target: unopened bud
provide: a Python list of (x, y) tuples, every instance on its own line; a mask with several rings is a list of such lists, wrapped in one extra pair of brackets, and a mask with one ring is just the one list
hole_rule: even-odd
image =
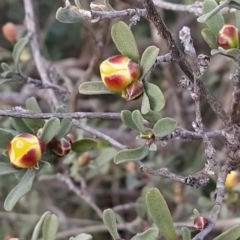
[(194, 225), (195, 229), (200, 230), (204, 229), (207, 225), (209, 221), (208, 219), (200, 216), (194, 219)]
[(137, 80), (133, 82), (124, 90), (123, 89), (122, 96), (126, 101), (128, 101), (135, 100), (139, 98), (142, 95), (143, 91), (143, 86), (142, 82), (140, 82)]

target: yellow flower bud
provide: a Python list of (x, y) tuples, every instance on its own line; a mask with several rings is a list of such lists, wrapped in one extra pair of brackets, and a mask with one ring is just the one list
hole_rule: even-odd
[(238, 184), (239, 180), (239, 173), (236, 171), (231, 171), (227, 176), (225, 183), (225, 187), (228, 188), (232, 188), (236, 185)]
[(11, 164), (16, 167), (21, 168), (26, 168), (37, 167), (42, 155), (45, 150), (45, 143), (43, 142), (35, 136), (31, 134), (27, 133), (23, 133), (14, 137), (8, 144), (8, 145), (7, 149)]
[(109, 58), (104, 61), (100, 64), (100, 72), (102, 80), (105, 86), (112, 91), (116, 92), (120, 92), (124, 90), (130, 84), (138, 78), (140, 74), (140, 66), (127, 57), (122, 55), (117, 55)]

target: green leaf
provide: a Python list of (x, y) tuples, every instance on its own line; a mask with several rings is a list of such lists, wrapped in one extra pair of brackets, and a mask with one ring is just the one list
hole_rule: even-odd
[(148, 210), (153, 221), (155, 223), (159, 230), (166, 240), (178, 240), (177, 236), (173, 223), (171, 215), (166, 202), (164, 198), (160, 192), (157, 188), (151, 188), (146, 195), (146, 202)]
[(50, 142), (56, 135), (59, 131), (60, 127), (60, 120), (58, 118), (52, 117), (54, 118), (49, 119), (45, 124), (43, 127), (40, 137), (40, 139), (41, 139), (46, 143)]
[(207, 43), (211, 49), (216, 49), (218, 48), (216, 40), (216, 37), (212, 31), (208, 28), (204, 28), (203, 30), (202, 28), (201, 34), (204, 39)]
[(84, 139), (78, 140), (73, 143), (72, 146), (72, 150), (78, 153), (81, 153), (89, 151), (95, 148), (96, 148), (97, 144), (97, 142), (95, 140), (86, 138)]
[(141, 70), (141, 74), (140, 78), (143, 78), (146, 74), (151, 69), (155, 62), (158, 56), (159, 52), (159, 48), (158, 48), (155, 46), (149, 46), (143, 53), (141, 59), (141, 64), (140, 62)]
[(131, 59), (135, 62), (138, 63), (139, 61), (139, 53), (135, 38), (131, 30), (127, 24), (122, 21), (119, 21), (119, 22), (113, 25), (111, 30), (111, 34), (113, 41), (115, 44), (118, 50), (122, 55), (126, 56)]
[(27, 109), (32, 111), (36, 113), (42, 113), (41, 109), (35, 97), (31, 97), (27, 99), (25, 104)]
[(145, 143), (143, 146), (133, 149), (126, 149), (118, 152), (115, 157), (114, 159), (114, 163), (117, 164), (133, 161), (139, 161), (146, 157), (147, 156), (149, 151), (148, 152), (148, 147)]
[(108, 230), (113, 238), (114, 239), (116, 240), (120, 238), (119, 234), (118, 233), (117, 227), (115, 214), (113, 210), (111, 209), (106, 209), (105, 211), (104, 209), (103, 216), (103, 221)]
[(147, 130), (148, 129), (144, 126), (143, 122), (143, 118), (139, 110), (136, 110), (132, 112), (132, 119), (135, 124), (139, 130), (139, 132), (143, 132)]
[(12, 71), (12, 69), (7, 63), (3, 62), (1, 63), (1, 67), (5, 73), (7, 71)]
[(156, 240), (158, 236), (159, 233), (157, 229), (153, 228), (150, 228), (145, 231), (146, 232), (136, 234), (135, 236), (130, 239), (132, 240)]
[(161, 137), (159, 138), (166, 136), (171, 133), (175, 130), (177, 126), (177, 122), (173, 119), (169, 118), (163, 118), (159, 120), (158, 120), (155, 124), (152, 131), (156, 138), (157, 137)]
[[(147, 97), (148, 95), (150, 105), (150, 109), (157, 112), (161, 111), (165, 105), (165, 100), (162, 92), (159, 87), (154, 84), (150, 83), (146, 81), (144, 83), (144, 87)], [(144, 114), (149, 113), (147, 112), (141, 112)]]
[(222, 54), (231, 56), (237, 59), (238, 59), (238, 58), (240, 54), (240, 50), (236, 48), (234, 48), (226, 50), (221, 47), (218, 47), (218, 49)]
[(75, 237), (70, 237), (69, 240), (92, 240), (92, 236), (90, 234), (82, 233), (80, 234)]
[(42, 228), (42, 225), (46, 217), (52, 213), (48, 211), (44, 213), (39, 220), (34, 229), (31, 240), (38, 240), (39, 238), (40, 233)]
[(236, 226), (235, 226), (229, 229), (221, 234), (212, 240), (237, 240), (240, 236), (240, 226), (238, 225)]
[(72, 126), (72, 118), (70, 117), (64, 117), (61, 122), (60, 128), (59, 131), (56, 136), (56, 139), (60, 139), (67, 135), (71, 130)]
[(33, 134), (34, 132), (26, 123), (23, 119), (19, 118), (12, 118), (12, 125), (16, 131), (18, 131), (20, 133), (28, 133)]
[(57, 10), (56, 15), (56, 19), (61, 22), (66, 23), (73, 23), (80, 22), (83, 18), (82, 14), (80, 13), (78, 8), (77, 7), (72, 5), (68, 5), (63, 8), (61, 7)]
[(17, 80), (15, 79), (9, 78), (5, 79), (7, 78), (3, 79), (0, 79), (0, 86), (2, 84), (12, 82)]
[(2, 162), (0, 162), (0, 176), (2, 175), (13, 174), (11, 173), (16, 173), (20, 170), (13, 167), (12, 166), (10, 163)]
[(110, 94), (115, 94), (115, 93), (108, 89), (103, 83), (104, 82), (98, 81), (92, 81), (90, 82), (86, 82), (82, 83), (79, 87), (79, 91), (81, 94), (88, 95), (93, 95)]
[(66, 113), (66, 106), (64, 105), (60, 105), (62, 106), (57, 106), (55, 110), (55, 113)]
[(58, 226), (58, 219), (56, 215), (52, 214), (51, 215), (47, 215), (45, 219), (44, 220), (42, 230), (43, 239), (46, 240), (55, 240), (56, 234), (57, 234)]
[(6, 198), (4, 202), (4, 207), (6, 211), (11, 211), (20, 198), (22, 197), (31, 190), (34, 179), (37, 172), (35, 169), (28, 168), (21, 180), (20, 181), (10, 192)]
[[(202, 11), (204, 14), (197, 20), (200, 21), (205, 21), (208, 27), (215, 35), (216, 36), (224, 24), (224, 19), (221, 13), (218, 11), (219, 7), (215, 0), (205, 0), (202, 5)], [(210, 17), (208, 16), (213, 15)], [(214, 11), (214, 12), (211, 11), (215, 10)], [(215, 11), (215, 15), (214, 13)]]
[(28, 42), (28, 39), (26, 38), (21, 38), (15, 45), (13, 49), (13, 53), (12, 54), (15, 66), (19, 71), (19, 62), (21, 54)]
[(146, 114), (147, 114), (151, 111), (150, 106), (150, 102), (148, 97), (146, 93), (144, 91), (142, 99), (141, 112), (143, 115)]
[(144, 119), (148, 120), (150, 123), (156, 123), (160, 118), (161, 120), (161, 116), (160, 113), (152, 111), (153, 110), (148, 110), (150, 111), (146, 114), (144, 114), (142, 115)]
[(15, 136), (12, 132), (12, 131), (0, 128), (0, 149), (7, 149), (7, 145)]
[(141, 132), (141, 128), (138, 127), (134, 122), (132, 118), (132, 113), (128, 110), (125, 110), (121, 111), (121, 119), (124, 125), (125, 125), (134, 130), (138, 132)]
[(240, 29), (240, 10), (235, 10), (235, 16), (236, 22), (235, 26), (239, 29)]
[(191, 240), (191, 233), (189, 229), (185, 227), (184, 227), (181, 229), (182, 233), (182, 240)]

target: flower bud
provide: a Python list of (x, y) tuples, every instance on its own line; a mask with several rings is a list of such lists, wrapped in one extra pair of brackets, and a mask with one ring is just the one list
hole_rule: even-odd
[(10, 22), (9, 22), (5, 24), (4, 24), (2, 28), (2, 32), (4, 36), (9, 42), (14, 43), (16, 41), (17, 35), (17, 28), (15, 24)]
[(21, 168), (25, 168), (38, 167), (38, 163), (46, 147), (45, 143), (40, 140), (40, 139), (33, 135), (28, 133), (23, 133), (14, 137), (8, 144), (7, 149), (11, 164), (16, 167)]
[(88, 165), (91, 160), (91, 159), (88, 153), (86, 153), (82, 154), (82, 155), (78, 157), (77, 162), (78, 162), (78, 166), (83, 167)]
[(109, 58), (104, 61), (100, 64), (100, 72), (102, 80), (105, 86), (112, 91), (116, 92), (120, 92), (124, 90), (125, 88), (139, 77), (140, 73), (140, 66), (127, 57), (122, 55), (117, 55)]
[(221, 47), (226, 50), (233, 48), (239, 48), (240, 37), (240, 33), (239, 29), (234, 26), (229, 24), (225, 24), (219, 32), (217, 36), (217, 43), (219, 47)]
[(143, 86), (142, 82), (140, 82), (137, 80), (136, 80), (130, 84), (124, 91), (123, 89), (122, 96), (126, 101), (128, 101), (135, 100), (139, 98), (142, 95), (143, 91)]
[(232, 188), (236, 185), (238, 184), (239, 180), (239, 173), (236, 171), (231, 171), (227, 176), (225, 183), (225, 187), (228, 188)]
[(200, 217), (195, 218), (194, 221), (194, 225), (195, 229), (200, 230), (204, 229), (207, 225), (209, 221), (207, 218), (199, 216)]
[(60, 139), (61, 140), (55, 140), (57, 139), (52, 140), (51, 145), (51, 149), (55, 156), (56, 155), (58, 157), (63, 157), (67, 155), (71, 150), (71, 145), (72, 143), (70, 138), (66, 136), (65, 137)]

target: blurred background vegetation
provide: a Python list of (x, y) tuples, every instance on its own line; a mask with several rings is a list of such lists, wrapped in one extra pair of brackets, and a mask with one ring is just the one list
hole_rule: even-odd
[[(102, 210), (109, 207), (115, 209), (124, 222), (132, 222), (138, 215), (141, 220), (138, 224), (130, 229), (123, 228), (121, 232), (123, 238), (130, 239), (134, 232), (142, 231), (152, 224), (149, 219), (144, 209), (143, 196), (147, 188), (154, 186), (159, 188), (165, 197), (172, 214), (175, 224), (180, 227), (185, 224), (191, 225), (192, 210), (196, 207), (203, 216), (207, 216), (212, 206), (212, 200), (216, 177), (215, 175), (208, 186), (197, 189), (175, 183), (166, 179), (140, 173), (134, 164), (116, 165), (111, 161), (116, 150), (104, 141), (99, 140), (98, 149), (81, 156), (71, 155), (64, 159), (54, 159), (52, 165), (42, 171), (31, 192), (21, 199), (12, 212), (8, 213), (4, 211), (3, 206), (4, 199), (13, 186), (17, 184), (17, 180), (13, 175), (0, 177), (0, 239), (7, 240), (9, 236), (29, 239), (33, 228), (40, 215), (48, 209), (57, 215), (61, 221), (58, 239), (65, 239), (78, 233), (71, 230), (85, 231), (93, 235), (94, 239), (103, 240), (111, 239), (109, 235), (102, 226), (102, 222), (92, 209), (63, 183), (54, 178), (54, 174), (69, 172), (76, 187), (81, 188), (81, 176), (87, 184), (87, 190), (98, 207)], [(140, 107), (140, 101), (126, 102), (118, 95), (94, 96), (82, 96), (77, 92), (78, 85), (84, 81), (84, 73), (96, 51), (97, 40), (103, 33), (106, 42), (96, 66), (90, 79), (99, 79), (98, 63), (112, 55), (118, 53), (110, 37), (110, 26), (120, 19), (106, 20), (95, 24), (85, 23), (65, 24), (58, 22), (55, 18), (56, 10), (63, 5), (63, 1), (40, 0), (34, 1), (42, 53), (58, 71), (52, 73), (57, 83), (69, 88), (71, 92), (65, 103), (67, 111), (114, 112), (119, 112), (124, 109), (134, 110)], [(183, 74), (175, 64), (163, 64), (156, 68), (152, 75), (151, 81), (157, 85), (163, 90), (166, 100), (166, 106), (163, 112), (163, 116), (175, 118), (181, 127), (192, 130), (191, 123), (195, 118), (194, 107), (189, 92), (177, 87), (177, 82)], [(202, 141), (185, 142), (174, 139), (169, 144), (159, 143), (158, 151), (154, 152), (145, 159), (146, 164), (156, 169), (160, 167), (167, 167), (173, 172), (184, 175), (193, 174), (202, 168), (205, 162)], [(229, 75), (234, 68), (233, 64), (224, 57), (218, 56), (211, 58), (210, 67), (204, 77), (205, 82), (227, 111), (231, 102), (231, 84), (229, 80)], [(44, 91), (30, 85), (16, 83), (0, 85), (0, 102), (1, 108), (10, 108), (16, 106), (24, 106), (25, 100), (30, 96), (36, 97), (44, 112), (51, 112), (50, 108), (46, 103), (47, 96)], [(200, 32), (204, 25), (196, 22), (196, 17), (191, 14), (158, 9), (179, 45), (178, 32), (185, 25), (191, 27), (194, 45), (198, 54), (205, 54), (210, 55), (210, 49), (201, 36)], [(121, 125), (120, 121), (87, 120), (86, 123), (107, 134), (125, 145), (132, 147), (139, 146), (142, 142), (136, 139), (136, 133)], [(237, 185), (234, 190), (229, 188), (221, 212), (221, 218), (214, 232), (208, 236), (209, 240), (225, 229), (232, 225), (240, 213), (238, 191)], [(153, 44), (159, 47), (161, 55), (167, 53), (168, 49), (161, 40), (155, 28), (149, 22), (142, 18), (140, 22), (132, 28), (141, 53), (148, 46)], [(0, 24), (1, 28), (8, 22), (14, 23), (17, 28), (18, 36), (24, 33), (24, 10), (22, 1), (16, 0), (0, 0)], [(206, 103), (202, 101), (203, 122), (208, 130), (221, 129), (221, 124)], [(11, 53), (15, 42), (8, 41), (1, 31), (0, 36), (0, 60), (11, 64), (12, 60)], [(27, 49), (22, 56), (24, 73), (33, 77), (39, 77), (32, 59), (31, 50)], [(129, 0), (117, 1), (112, 0), (111, 5), (118, 10), (129, 8), (141, 7), (141, 1), (133, 1)], [(216, 139), (212, 142), (218, 151), (217, 158), (220, 162), (225, 160), (223, 141)], [(10, 119), (0, 117), (0, 126), (5, 128), (10, 127)], [(75, 138), (79, 138), (81, 135), (90, 136), (81, 131), (74, 129)], [(194, 0), (171, 1), (190, 5)], [(90, 1), (81, 1), (85, 7), (89, 8)], [(232, 20), (232, 15), (225, 15), (229, 24)], [(8, 161), (2, 154), (1, 161)], [(84, 167), (83, 161), (90, 163)], [(125, 18), (124, 21), (128, 22), (129, 18)]]

